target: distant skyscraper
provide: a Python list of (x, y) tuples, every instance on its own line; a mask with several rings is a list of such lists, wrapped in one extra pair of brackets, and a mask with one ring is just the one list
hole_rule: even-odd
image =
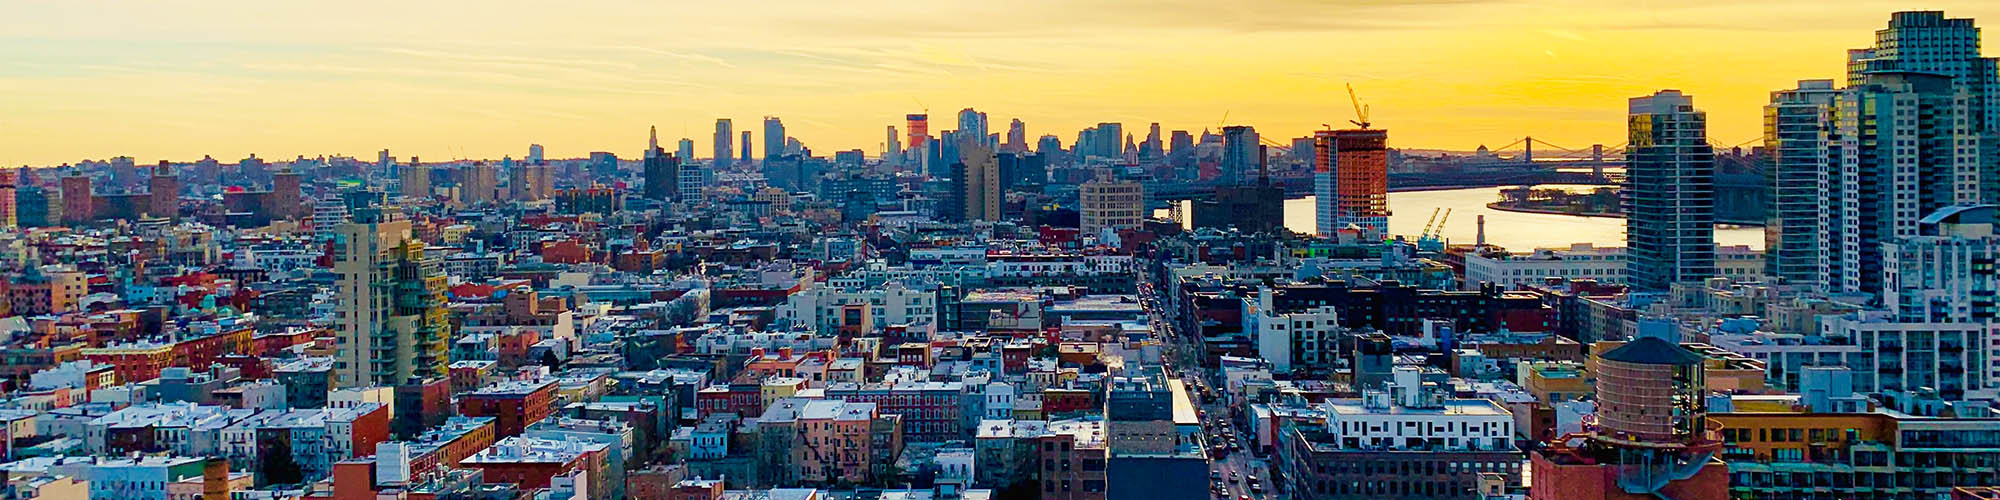
[(91, 178), (80, 173), (73, 173), (60, 179), (60, 200), (62, 204), (61, 217), (62, 222), (66, 224), (77, 224), (88, 223), (95, 220), (94, 204)]
[(753, 149), (752, 142), (752, 133), (746, 130), (741, 132), (740, 155), (739, 163), (748, 164), (752, 162), (752, 153)]
[(148, 181), (149, 189), (149, 205), (148, 214), (153, 217), (175, 219), (178, 215), (177, 211), (181, 186), (178, 178), (167, 161), (162, 160), (152, 171)]
[(1801, 80), (1797, 89), (1771, 92), (1771, 104), (1765, 106), (1765, 149), (1768, 154), (1765, 239), (1765, 275), (1784, 278), (1789, 283), (1823, 285), (1820, 268), (1822, 242), (1820, 238), (1821, 208), (1828, 200), (1823, 197), (1832, 184), (1822, 184), (1821, 175), (1827, 173), (1834, 131), (1829, 127), (1835, 100), (1839, 93), (1832, 80)]
[(642, 193), (645, 198), (666, 202), (676, 200), (681, 187), (679, 178), (681, 158), (668, 154), (658, 146), (656, 133), (649, 143), (649, 149), (645, 152), (642, 172), (644, 184)]
[(1193, 136), (1186, 130), (1176, 130), (1171, 133), (1170, 147), (1168, 151), (1168, 163), (1174, 167), (1177, 179), (1188, 181), (1192, 181), (1200, 178), (1194, 156), (1195, 145)]
[(244, 159), (239, 161), (238, 170), (240, 176), (236, 182), (241, 183), (247, 180), (260, 180), (268, 177), (268, 163), (264, 159), (258, 158), (254, 153), (249, 155)]
[(531, 144), (528, 149), (528, 153), (524, 160), (528, 165), (539, 165), (545, 162), (543, 146), (539, 144)]
[(734, 152), (731, 143), (733, 139), (733, 133), (730, 119), (723, 118), (716, 121), (713, 143), (713, 162), (716, 167), (723, 167), (731, 164)]
[(657, 126), (649, 126), (649, 135), (648, 144), (643, 152), (642, 158), (648, 158), (656, 156), (660, 153), (661, 149), (659, 145), (657, 130)]
[[(1197, 229), (1208, 228), (1220, 229), (1233, 228), (1246, 233), (1275, 232), (1283, 228), (1283, 203), (1285, 199), (1284, 187), (1271, 184), (1266, 169), (1260, 166), (1259, 180), (1254, 185), (1223, 185), (1216, 188), (1214, 199), (1197, 201), (1192, 206), (1192, 227)], [(1312, 152), (1313, 146), (1303, 148)], [(1324, 196), (1333, 197), (1330, 191)]]
[(334, 245), (337, 280), (338, 337), (335, 369), (340, 387), (386, 386), (402, 385), (414, 380), (442, 378), (447, 375), (448, 351), (452, 328), (447, 314), (445, 295), (447, 280), (440, 256), (425, 254), (426, 244), (412, 236), (411, 222), (400, 219), (393, 208), (363, 208), (351, 222), (337, 226)]
[(1019, 119), (1012, 119), (1008, 129), (1006, 141), (1011, 152), (1020, 153), (1028, 151), (1028, 146), (1026, 142), (1025, 123)]
[(964, 194), (965, 220), (1000, 221), (1000, 205), (1004, 195), (999, 188), (1001, 179), (996, 158), (992, 151), (972, 139), (966, 139), (959, 146), (960, 161), (963, 166), (963, 183), (966, 190)]
[(1650, 96), (1633, 98), (1629, 102), (1627, 160), (1627, 179), (1622, 202), (1626, 216), (1628, 283), (1638, 291), (1665, 291), (1672, 283), (1702, 280), (1715, 275), (1714, 210), (1714, 157), (1706, 135), (1706, 113), (1693, 108), (1692, 99), (1676, 90), (1663, 90)]
[(887, 129), (886, 139), (883, 146), (882, 157), (885, 162), (894, 163), (895, 158), (901, 156), (903, 152), (903, 148), (898, 129), (891, 124)]
[(1051, 134), (1039, 137), (1035, 152), (1045, 155), (1052, 156), (1061, 154), (1063, 151), (1060, 137)]
[(984, 144), (989, 133), (985, 114), (972, 108), (965, 108), (958, 113), (959, 126), (956, 132), (965, 137), (989, 147), (991, 144)]
[(509, 199), (519, 201), (531, 201), (543, 199), (553, 196), (553, 181), (552, 168), (539, 162), (524, 161), (516, 162), (507, 167), (509, 178)]
[(459, 172), (461, 176), (458, 185), (459, 195), (458, 200), (463, 206), (471, 207), (489, 204), (496, 200), (498, 193), (498, 171), (494, 166), (485, 162), (474, 162), (471, 166), (466, 167)]
[(684, 164), (693, 162), (694, 157), (694, 142), (688, 138), (681, 138), (677, 144), (677, 151), (676, 155)]
[(610, 177), (616, 175), (618, 168), (618, 159), (614, 153), (599, 151), (590, 153), (588, 164), (588, 169), (592, 178), (599, 178)]
[(1161, 127), (1159, 123), (1155, 122), (1150, 124), (1148, 134), (1144, 143), (1141, 144), (1139, 153), (1142, 158), (1151, 159), (1156, 159), (1164, 156), (1164, 152), (1162, 148), (1162, 140)]
[[(294, 168), (289, 166), (272, 175), (272, 191), (268, 198), (270, 206), (265, 208), (273, 220), (302, 219), (311, 214), (303, 203), (303, 195), (301, 187), (302, 175)], [(178, 191), (178, 181), (170, 190)]]
[(139, 167), (136, 166), (136, 160), (128, 156), (121, 156), (110, 159), (110, 186), (115, 190), (121, 190), (133, 187), (138, 184)]
[[(1315, 162), (1316, 232), (1321, 236), (1332, 236), (1338, 231), (1351, 225), (1361, 228), (1363, 239), (1377, 239), (1386, 237), (1389, 211), (1386, 184), (1387, 158), (1386, 129), (1350, 129), (1346, 130), (1322, 130), (1315, 133)], [(1225, 145), (1228, 134), (1225, 128)]]
[[(384, 149), (378, 152), (378, 167), (384, 174), (389, 173), (393, 170), (395, 166), (393, 158), (390, 154), (390, 150)], [(205, 160), (214, 161), (211, 159), (205, 158)]]
[(405, 197), (412, 198), (425, 198), (431, 196), (432, 190), (430, 176), (431, 168), (420, 164), (420, 158), (413, 156), (411, 161), (399, 170), (399, 178), (400, 194)]
[(1883, 245), (1916, 233), (1920, 219), (1950, 205), (1979, 203), (1980, 190), (1980, 147), (1966, 147), (1980, 142), (1971, 128), (1970, 107), (1948, 77), (1925, 73), (1870, 71), (1861, 83), (1842, 92), (1835, 98), (1833, 132), (1838, 142), (1830, 141), (1826, 175), (1831, 185), (1819, 193), (1825, 229), (1821, 263), (1828, 293), (1877, 294), (1882, 286)]
[(1108, 122), (1110, 123), (1099, 123), (1096, 128), (1098, 133), (1093, 139), (1093, 148), (1096, 152), (1095, 155), (1106, 158), (1113, 158), (1122, 157), (1122, 140), (1126, 135), (1122, 128), (1122, 123)]
[(928, 143), (929, 135), (927, 114), (907, 114), (905, 131), (908, 137), (903, 146), (909, 150), (923, 150)]
[(1254, 180), (1259, 163), (1260, 137), (1253, 127), (1245, 126), (1228, 126), (1223, 128), (1223, 152), (1220, 168), (1220, 183), (1228, 185), (1237, 185), (1246, 184)]
[(771, 116), (766, 116), (763, 123), (764, 127), (764, 157), (766, 161), (786, 155), (786, 132), (783, 124), (779, 117)]

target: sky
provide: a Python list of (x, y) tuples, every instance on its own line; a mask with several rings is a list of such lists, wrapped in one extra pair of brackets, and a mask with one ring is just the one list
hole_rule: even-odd
[(127, 155), (141, 162), (340, 155), (373, 159), (377, 150), (428, 159), (521, 157), (532, 142), (544, 145), (549, 158), (582, 157), (595, 150), (639, 157), (649, 126), (658, 126), (665, 147), (687, 136), (706, 157), (717, 117), (754, 132), (761, 152), (761, 117), (781, 116), (789, 132), (820, 154), (849, 149), (879, 152), (887, 127), (928, 108), (934, 131), (956, 127), (955, 112), (969, 106), (988, 113), (995, 132), (1019, 117), (1031, 138), (1054, 133), (1068, 145), (1081, 127), (1118, 121), (1142, 140), (1147, 123), (1196, 132), (1226, 123), (1253, 125), (1267, 138), (1293, 137), (1355, 117), (1344, 85), (1352, 84), (1394, 147), (1469, 150), (1483, 144), (1497, 147), (1528, 135), (1570, 149), (1623, 142), (1625, 99), (1665, 88), (1682, 89), (1708, 112), (1712, 143), (1755, 143), (1768, 93), (1804, 79), (1841, 77), (1845, 49), (1868, 46), (1894, 10), (1927, 9), (2000, 23), (2000, 2), (1989, 0), (1273, 0), (743, 1), (476, 1), (0, 0), (0, 165), (50, 165)]

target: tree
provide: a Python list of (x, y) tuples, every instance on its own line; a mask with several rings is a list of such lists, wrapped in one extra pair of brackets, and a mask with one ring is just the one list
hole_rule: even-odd
[(298, 484), (303, 482), (303, 475), (293, 458), (291, 447), (287, 438), (264, 440), (260, 445), (262, 459), (259, 466), (259, 471), (264, 478), (265, 484)]
[(1014, 482), (994, 494), (994, 500), (1036, 500), (1040, 498), (1040, 494), (1037, 481), (1030, 479), (1023, 479)]

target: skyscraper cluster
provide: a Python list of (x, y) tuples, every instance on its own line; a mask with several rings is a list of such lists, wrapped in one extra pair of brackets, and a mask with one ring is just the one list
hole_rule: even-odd
[(1829, 294), (1857, 296), (1879, 295), (1884, 284), (1884, 245), (1917, 235), (1920, 223), (1927, 216), (1954, 205), (2000, 202), (2000, 141), (1996, 141), (1996, 113), (2000, 113), (2000, 65), (1979, 53), (1979, 32), (1971, 19), (1946, 18), (1941, 11), (1911, 11), (1894, 13), (1887, 28), (1877, 31), (1875, 46), (1849, 51), (1845, 88), (1836, 88), (1831, 80), (1802, 80), (1797, 88), (1773, 92), (1765, 116), (1769, 204), (1766, 235), (1768, 273), (1792, 282), (1812, 285)]

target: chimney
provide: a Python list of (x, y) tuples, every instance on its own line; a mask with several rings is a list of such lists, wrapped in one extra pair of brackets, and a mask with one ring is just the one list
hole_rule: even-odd
[(1485, 217), (1482, 213), (1476, 217), (1477, 226), (1476, 247), (1482, 247), (1486, 246)]
[(753, 347), (750, 351), (750, 356), (754, 358), (757, 357), (762, 357), (765, 351), (763, 347)]
[(203, 492), (202, 499), (207, 500), (227, 500), (232, 497), (229, 483), (229, 469), (227, 460), (220, 458), (210, 458), (203, 465)]
[(1268, 170), (1268, 146), (1259, 144), (1259, 151), (1258, 159), (1259, 167), (1259, 178), (1260, 184), (1269, 185)]
[(793, 353), (793, 349), (789, 346), (779, 347), (779, 354), (781, 358), (790, 359)]

